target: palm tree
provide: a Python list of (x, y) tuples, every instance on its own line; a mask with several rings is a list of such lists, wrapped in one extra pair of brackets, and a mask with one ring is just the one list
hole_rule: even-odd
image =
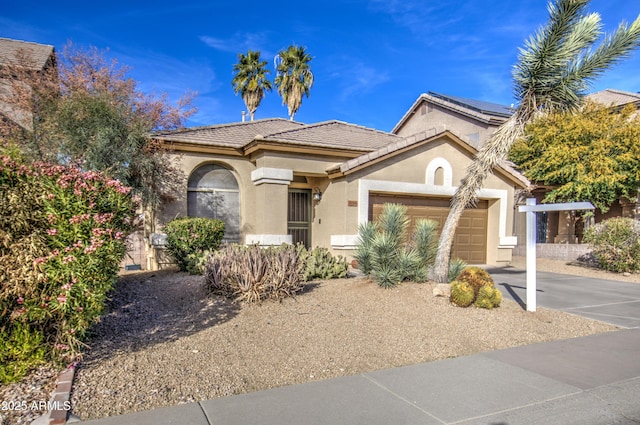
[(598, 13), (584, 14), (590, 0), (557, 0), (548, 3), (549, 21), (525, 42), (513, 72), (514, 92), (519, 104), (511, 118), (498, 128), (476, 155), (453, 198), (450, 212), (441, 234), (434, 272), (436, 282), (446, 283), (448, 267), (453, 239), (459, 220), (465, 208), (474, 205), (478, 197), (478, 192), (487, 176), (498, 165), (504, 161), (514, 141), (523, 134), (524, 125), (544, 110), (575, 109), (591, 82), (614, 64), (627, 56), (640, 45), (640, 15), (629, 27), (623, 22), (613, 34), (607, 35), (596, 48), (596, 43), (602, 35), (602, 25)]
[(271, 83), (266, 76), (270, 71), (266, 69), (267, 61), (260, 61), (260, 51), (253, 51), (249, 50), (247, 54), (238, 53), (238, 63), (233, 66), (233, 70), (235, 73), (232, 83), (236, 95), (240, 93), (249, 112), (251, 121), (253, 121), (255, 112), (263, 99), (266, 91), (271, 91), (272, 87)]
[(309, 63), (312, 59), (303, 46), (296, 46), (292, 45), (285, 50), (280, 51), (276, 57), (276, 62), (279, 62), (276, 67), (277, 75), (274, 81), (283, 100), (283, 104), (287, 105), (290, 120), (293, 120), (296, 113), (301, 106), (303, 94), (309, 98), (310, 91), (314, 78), (310, 68)]

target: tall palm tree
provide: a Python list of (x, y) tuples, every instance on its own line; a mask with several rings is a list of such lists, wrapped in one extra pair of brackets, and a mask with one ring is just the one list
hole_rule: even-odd
[(232, 83), (236, 96), (239, 92), (249, 112), (251, 121), (253, 121), (255, 112), (263, 99), (266, 91), (272, 91), (272, 86), (267, 76), (270, 72), (266, 67), (267, 61), (260, 61), (260, 52), (249, 50), (247, 54), (238, 53), (238, 62), (232, 67), (235, 74)]
[(303, 94), (309, 98), (310, 90), (313, 84), (314, 78), (309, 65), (312, 58), (306, 51), (305, 47), (292, 45), (285, 50), (280, 51), (276, 57), (277, 68), (276, 66), (277, 75), (274, 82), (283, 100), (283, 104), (287, 105), (290, 120), (293, 120), (296, 113), (301, 106)]
[(630, 55), (631, 51), (640, 46), (640, 16), (629, 26), (623, 22), (613, 34), (607, 35), (596, 48), (595, 44), (602, 35), (602, 25), (598, 13), (584, 14), (590, 0), (557, 0), (548, 3), (549, 21), (525, 42), (513, 71), (514, 93), (519, 103), (514, 113), (489, 139), (476, 155), (453, 198), (450, 212), (441, 234), (433, 277), (438, 282), (447, 283), (447, 273), (453, 239), (459, 220), (465, 208), (474, 205), (478, 198), (478, 192), (487, 176), (498, 165), (504, 161), (514, 141), (523, 134), (524, 126), (537, 114), (545, 110), (576, 108), (591, 82), (618, 61)]

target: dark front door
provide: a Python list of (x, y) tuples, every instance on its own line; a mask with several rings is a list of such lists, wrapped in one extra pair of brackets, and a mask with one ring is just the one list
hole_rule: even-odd
[(311, 190), (305, 189), (289, 189), (288, 200), (288, 234), (292, 236), (292, 244), (301, 243), (309, 249), (311, 241), (311, 227), (312, 217)]

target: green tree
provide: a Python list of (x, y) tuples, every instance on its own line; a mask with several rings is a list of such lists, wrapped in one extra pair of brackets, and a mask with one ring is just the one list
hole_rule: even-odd
[(233, 70), (235, 73), (232, 83), (234, 87), (234, 92), (241, 95), (250, 115), (251, 122), (253, 121), (255, 112), (263, 99), (266, 91), (272, 91), (272, 86), (267, 76), (270, 71), (266, 69), (267, 61), (260, 61), (260, 52), (249, 50), (246, 56), (242, 53), (238, 54), (238, 63), (233, 66)]
[(584, 108), (578, 112), (560, 111), (541, 116), (525, 127), (525, 136), (517, 141), (511, 149), (509, 157), (523, 172), (527, 178), (539, 184), (552, 187), (545, 197), (544, 202), (565, 202), (590, 201), (603, 212), (607, 212), (612, 203), (621, 197), (635, 200), (640, 182), (640, 117), (632, 117), (636, 109), (631, 105), (614, 114), (610, 108), (591, 102), (586, 102)]
[(283, 101), (283, 105), (287, 105), (290, 120), (293, 120), (295, 115), (301, 106), (303, 95), (309, 97), (310, 93), (310, 89), (313, 85), (314, 77), (309, 64), (312, 58), (306, 51), (305, 47), (292, 45), (285, 50), (280, 51), (276, 58), (279, 62), (276, 68), (277, 74), (274, 82)]
[(117, 60), (107, 60), (104, 53), (95, 48), (81, 50), (68, 45), (57, 59), (57, 69), (46, 73), (23, 73), (19, 79), (13, 79), (10, 104), (32, 118), (32, 125), (18, 129), (7, 129), (6, 141), (19, 147), (26, 160), (43, 160), (75, 165), (86, 171), (100, 171), (130, 187), (142, 198), (143, 204), (151, 209), (157, 208), (164, 201), (172, 198), (183, 177), (178, 169), (170, 161), (161, 147), (149, 136), (155, 130), (166, 130), (182, 127), (185, 120), (195, 111), (191, 106), (192, 95), (186, 95), (175, 107), (170, 105), (165, 95), (158, 97), (144, 94), (137, 90), (136, 81), (127, 77), (128, 69), (118, 65)]
[(595, 46), (603, 33), (600, 17), (597, 13), (585, 14), (589, 0), (556, 0), (548, 3), (549, 21), (527, 40), (520, 50), (518, 61), (513, 72), (514, 93), (519, 103), (514, 113), (489, 139), (481, 148), (475, 157), (453, 198), (450, 213), (442, 229), (434, 273), (436, 282), (446, 282), (450, 253), (456, 228), (464, 209), (477, 201), (478, 192), (487, 176), (505, 160), (512, 145), (523, 133), (525, 125), (535, 116), (545, 110), (575, 109), (591, 82), (614, 64), (627, 56), (640, 45), (640, 16), (629, 27), (623, 22), (613, 34), (605, 36), (602, 42)]

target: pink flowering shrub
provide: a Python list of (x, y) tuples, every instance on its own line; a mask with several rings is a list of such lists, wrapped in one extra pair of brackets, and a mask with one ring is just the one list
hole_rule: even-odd
[(28, 166), (5, 156), (0, 157), (0, 302), (0, 383), (15, 380), (28, 371), (25, 365), (32, 367), (43, 361), (72, 361), (79, 355), (86, 332), (103, 311), (107, 294), (115, 283), (120, 263), (126, 252), (125, 239), (132, 229), (132, 221), (137, 207), (129, 188), (96, 172), (83, 172), (74, 168), (36, 163)]

